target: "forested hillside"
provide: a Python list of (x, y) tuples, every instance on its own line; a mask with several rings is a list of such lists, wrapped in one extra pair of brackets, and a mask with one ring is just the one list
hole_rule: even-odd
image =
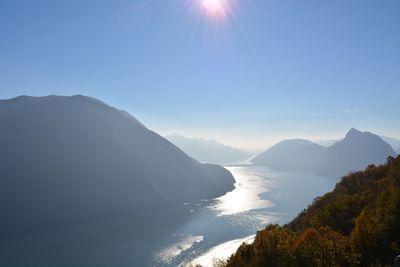
[(258, 232), (254, 243), (250, 245), (243, 244), (234, 255), (228, 259), (226, 266), (267, 266), (272, 267), (301, 266), (380, 266), (391, 265), (395, 256), (400, 253), (400, 155), (396, 158), (389, 157), (386, 164), (379, 166), (371, 165), (363, 171), (351, 174), (345, 177), (338, 183), (333, 191), (317, 199), (291, 222), (284, 226), (272, 225), (263, 230)]

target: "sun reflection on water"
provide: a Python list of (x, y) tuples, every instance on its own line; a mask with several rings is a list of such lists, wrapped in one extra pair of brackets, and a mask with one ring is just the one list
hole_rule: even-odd
[(273, 203), (260, 197), (260, 194), (270, 191), (270, 188), (274, 186), (270, 181), (261, 176), (256, 173), (252, 172), (245, 168), (239, 167), (226, 167), (232, 173), (236, 180), (235, 186), (236, 188), (232, 191), (216, 199), (216, 204), (211, 208), (216, 211), (218, 216), (230, 215), (247, 211), (272, 207)]

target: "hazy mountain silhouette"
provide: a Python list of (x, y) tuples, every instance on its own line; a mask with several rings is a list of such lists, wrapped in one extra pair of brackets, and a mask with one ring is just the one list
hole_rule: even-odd
[(251, 157), (251, 154), (243, 150), (231, 147), (215, 141), (217, 140), (196, 138), (196, 139), (189, 138), (176, 134), (175, 134), (164, 137), (181, 149), (186, 153), (196, 159), (202, 162), (208, 163), (223, 164), (232, 164), (241, 162), (247, 160)]
[(342, 141), (337, 142), (328, 148), (326, 162), (321, 172), (334, 176), (339, 176), (347, 174), (350, 171), (356, 171), (364, 169), (370, 164), (381, 164), (385, 163), (388, 156), (394, 156), (396, 155), (392, 147), (377, 135), (367, 132), (362, 132), (352, 128), (346, 135)]
[[(392, 147), (395, 151), (400, 150), (400, 140), (394, 138), (381, 135), (380, 136), (382, 139), (383, 140), (392, 146)], [(320, 145), (328, 147), (339, 141), (343, 140), (343, 138), (336, 138), (338, 139), (325, 140), (319, 139), (321, 140), (317, 140), (314, 142)]]
[(391, 145), (394, 150), (396, 151), (400, 151), (400, 140), (390, 137), (384, 136), (380, 136), (384, 141)]
[(334, 177), (342, 176), (351, 171), (357, 171), (366, 167), (370, 164), (381, 164), (385, 162), (387, 157), (396, 155), (392, 147), (377, 135), (367, 132), (362, 132), (352, 128), (341, 141), (338, 141), (329, 147), (325, 147), (306, 140), (298, 140), (300, 139), (282, 141), (254, 158), (252, 160), (253, 164), (266, 165), (278, 170), (291, 171), (306, 171)]
[(326, 148), (307, 140), (297, 139), (293, 139), (291, 140), (285, 140), (280, 142), (269, 149), (253, 158), (252, 163), (259, 165), (267, 165), (277, 170), (294, 171), (308, 171), (317, 169), (323, 164), (326, 151)]
[(198, 199), (215, 197), (233, 189), (234, 177), (225, 169), (216, 165), (202, 164), (189, 157), (173, 144), (145, 127), (127, 112), (115, 109), (96, 99), (83, 96), (60, 96), (36, 97), (22, 96), (13, 99), (0, 101), (0, 208), (1, 212), (0, 229), (0, 239), (3, 238), (96, 219), (109, 218), (132, 212), (147, 210)]
[(339, 141), (343, 140), (343, 138), (339, 138), (337, 139), (329, 139), (327, 140), (321, 139), (316, 140), (312, 141), (319, 145), (326, 147), (328, 147)]

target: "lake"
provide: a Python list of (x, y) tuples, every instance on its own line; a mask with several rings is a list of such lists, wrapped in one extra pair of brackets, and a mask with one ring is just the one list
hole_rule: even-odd
[[(231, 171), (236, 180), (235, 189), (221, 197), (210, 200), (205, 199), (195, 203), (183, 203), (178, 207), (172, 207), (143, 214), (137, 214), (100, 222), (93, 222), (45, 232), (19, 238), (0, 241), (0, 262), (2, 266), (126, 266), (185, 266), (199, 264), (211, 267), (214, 259), (228, 257), (242, 242), (252, 242), (257, 231), (272, 223), (285, 224), (311, 203), (314, 198), (332, 190), (339, 180), (306, 173), (280, 172), (261, 166), (233, 166), (225, 168)], [(165, 214), (161, 222), (154, 221), (154, 214)]]

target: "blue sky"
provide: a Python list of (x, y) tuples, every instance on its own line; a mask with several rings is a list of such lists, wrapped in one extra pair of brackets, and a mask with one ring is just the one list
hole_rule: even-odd
[(18, 95), (81, 94), (96, 97), (112, 105), (128, 110), (150, 128), (162, 134), (179, 133), (194, 137), (214, 138), (234, 146), (255, 148), (267, 146), (283, 138), (300, 137), (316, 139), (338, 137), (352, 127), (400, 138), (400, 1), (338, 0), (333, 1), (309, 0), (229, 0), (231, 14), (222, 19), (206, 15), (199, 0), (99, 0), (61, 1), (39, 0), (32, 1), (0, 0), (0, 98), (10, 98)]

